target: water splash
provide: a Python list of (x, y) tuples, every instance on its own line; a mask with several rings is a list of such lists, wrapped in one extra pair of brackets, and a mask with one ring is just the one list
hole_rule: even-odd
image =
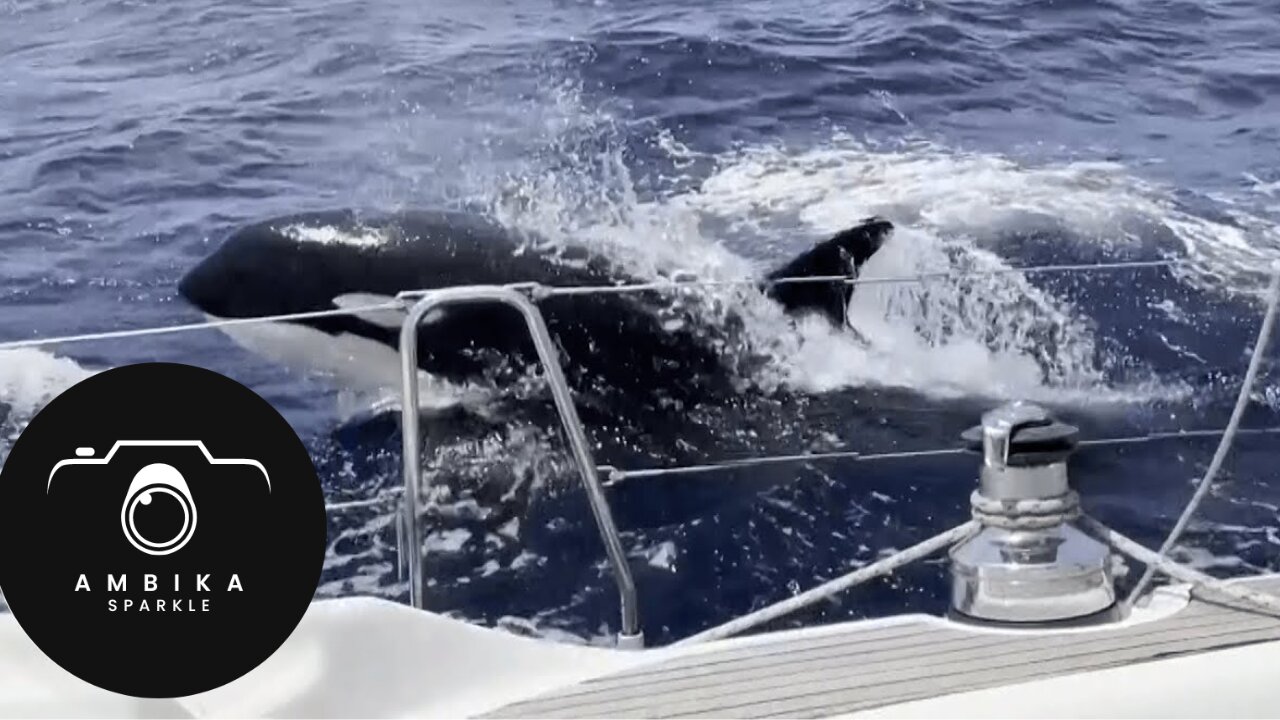
[[(636, 177), (620, 144), (602, 143), (600, 136), (619, 132), (608, 120), (587, 112), (579, 125), (554, 141), (556, 168), (509, 177), (485, 199), (490, 212), (506, 224), (533, 231), (554, 243), (584, 245), (609, 256), (639, 278), (670, 277), (678, 271), (717, 281), (757, 276), (766, 266), (872, 214), (888, 217), (899, 227), (896, 237), (863, 270), (866, 279), (934, 272), (1006, 271), (1010, 267), (988, 240), (1010, 233), (1051, 228), (1074, 241), (1090, 243), (1089, 252), (1142, 248), (1152, 237), (1142, 227), (1165, 218), (1181, 229), (1189, 216), (1170, 216), (1169, 204), (1152, 197), (1150, 187), (1113, 164), (1085, 163), (1026, 169), (1005, 158), (957, 153), (924, 142), (881, 149), (840, 134), (814, 148), (793, 152), (780, 147), (749, 147), (715, 156), (694, 152), (666, 134), (656, 135), (649, 148), (668, 160), (658, 191), (643, 194), (636, 188), (656, 183)], [(911, 284), (868, 285), (858, 289), (849, 312), (870, 346), (817, 322), (794, 322), (748, 287), (709, 288), (697, 302), (715, 324), (731, 311), (746, 320), (749, 349), (767, 354), (773, 361), (752, 379), (766, 387), (785, 385), (813, 393), (869, 385), (902, 387), (937, 396), (1029, 397), (1063, 402), (1136, 401), (1186, 392), (1145, 378), (1113, 388), (1109, 371), (1124, 360), (1101, 350), (1090, 320), (1067, 301), (1047, 293), (1019, 274), (992, 274)]]
[[(830, 233), (866, 214), (881, 214), (900, 223), (952, 237), (968, 237), (977, 245), (1006, 233), (1065, 229), (1091, 249), (1111, 254), (1126, 250), (1153, 249), (1185, 255), (1191, 262), (1185, 279), (1202, 287), (1245, 293), (1258, 291), (1256, 273), (1272, 259), (1280, 258), (1280, 233), (1274, 220), (1245, 199), (1220, 195), (1201, 199), (1138, 176), (1121, 163), (1096, 161), (1026, 164), (1005, 156), (961, 151), (924, 140), (877, 144), (837, 133), (828, 142), (794, 153), (778, 147), (747, 148), (721, 160), (719, 171), (705, 181), (699, 193), (701, 206), (755, 230), (791, 220)], [(1189, 207), (1194, 199), (1207, 207)]]
[(5, 456), (32, 417), (48, 402), (71, 386), (93, 375), (96, 371), (82, 367), (72, 359), (51, 354), (35, 348), (0, 351), (0, 456)]

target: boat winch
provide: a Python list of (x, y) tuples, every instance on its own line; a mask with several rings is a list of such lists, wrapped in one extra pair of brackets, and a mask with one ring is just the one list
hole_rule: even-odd
[(1078, 428), (1054, 420), (1042, 407), (1018, 400), (985, 413), (981, 424), (962, 434), (969, 447), (983, 454), (978, 488), (971, 496), (972, 513), (981, 526), (981, 531), (951, 548), (952, 612), (956, 619), (982, 622), (1046, 624), (1103, 622), (1115, 618), (1116, 601), (1110, 549), (1078, 529), (1079, 499), (1068, 480), (1068, 460), (1078, 443)]

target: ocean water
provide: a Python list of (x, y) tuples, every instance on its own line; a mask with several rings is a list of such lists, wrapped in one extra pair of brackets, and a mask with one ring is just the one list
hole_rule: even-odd
[[(624, 438), (625, 418), (588, 427), (599, 462), (641, 467), (836, 449), (873, 453), (951, 447), (983, 410), (1010, 398), (1032, 398), (1095, 438), (1225, 425), (1259, 324), (1268, 264), (1280, 256), (1280, 16), (1268, 0), (1013, 0), (869, 0), (856, 2), (486, 1), (157, 2), (150, 0), (0, 0), (0, 341), (199, 321), (176, 293), (176, 280), (238, 226), (280, 214), (326, 208), (467, 208), (562, 243), (584, 244), (647, 278), (685, 269), (710, 278), (740, 277), (779, 262), (818, 239), (874, 212), (896, 222), (896, 237), (864, 270), (871, 278), (939, 271), (979, 272), (1042, 264), (1184, 259), (1179, 267), (1041, 276), (998, 273), (859, 287), (850, 311), (868, 346), (814, 323), (793, 325), (740, 297), (749, 330), (772, 350), (754, 381), (768, 392), (683, 417), (678, 438)], [(822, 463), (625, 483), (609, 492), (640, 587), (642, 617), (650, 642), (665, 643), (796, 592), (965, 520), (977, 458)], [(617, 628), (616, 599), (601, 545), (553, 424), (528, 418), (478, 425), (445, 415), (427, 422), (431, 508), (423, 518), (429, 607), (479, 623), (571, 642), (598, 642)], [(377, 496), (400, 483), (397, 424), (328, 378), (277, 366), (208, 331), (0, 352), (0, 457), (31, 415), (61, 389), (102, 368), (156, 359), (197, 364), (231, 375), (272, 401), (306, 441), (333, 501)], [(1280, 435), (1242, 437), (1177, 556), (1220, 575), (1280, 569)], [(1072, 470), (1089, 512), (1149, 545), (1163, 538), (1213, 454), (1212, 438), (1081, 450)], [(390, 507), (333, 513), (321, 596), (370, 594), (404, 601)], [(854, 591), (787, 624), (945, 607), (945, 564), (934, 560)], [(1244, 425), (1280, 426), (1280, 342), (1270, 347)]]

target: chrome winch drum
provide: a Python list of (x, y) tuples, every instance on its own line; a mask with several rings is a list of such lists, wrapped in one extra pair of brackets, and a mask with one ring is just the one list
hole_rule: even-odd
[(983, 453), (978, 489), (971, 498), (973, 515), (982, 525), (981, 531), (951, 549), (952, 610), (957, 619), (1004, 623), (1074, 623), (1111, 620), (1116, 601), (1109, 549), (1077, 528), (1073, 521), (1079, 516), (1079, 501), (1068, 481), (1067, 463), (1078, 442), (1078, 428), (1055, 421), (1043, 408), (1024, 402), (1013, 402), (984, 414), (981, 425), (963, 434), (970, 447)]

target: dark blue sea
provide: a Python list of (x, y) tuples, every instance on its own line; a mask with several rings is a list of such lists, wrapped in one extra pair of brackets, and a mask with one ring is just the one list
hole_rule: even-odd
[[(0, 341), (201, 321), (176, 292), (177, 280), (239, 226), (292, 212), (341, 208), (463, 208), (564, 244), (583, 244), (648, 278), (683, 270), (723, 279), (770, 267), (859, 218), (880, 213), (898, 226), (892, 242), (863, 269), (869, 278), (951, 270), (947, 278), (859, 287), (849, 310), (867, 345), (815, 323), (794, 325), (746, 312), (748, 329), (774, 347), (752, 400), (681, 417), (677, 441), (622, 436), (625, 422), (588, 427), (598, 462), (643, 467), (833, 449), (875, 453), (952, 447), (983, 410), (1011, 398), (1034, 399), (1093, 439), (1225, 426), (1260, 322), (1267, 264), (1280, 256), (1280, 16), (1274, 0), (953, 0), (765, 1), (375, 0), (0, 0)], [(608, 490), (641, 591), (642, 618), (651, 643), (663, 644), (806, 588), (964, 521), (978, 459), (959, 455), (923, 460), (823, 463), (628, 482)], [(599, 538), (553, 422), (523, 416), (495, 424), (448, 420), (426, 422), (430, 509), (422, 519), (429, 607), (478, 623), (573, 642), (594, 642), (617, 629), (617, 602)], [(155, 359), (202, 365), (236, 378), (272, 401), (306, 442), (333, 502), (379, 496), (400, 484), (400, 441), (394, 416), (372, 417), (331, 377), (272, 364), (214, 330), (0, 352), (0, 454), (49, 398), (92, 371)], [(1280, 435), (1242, 437), (1176, 556), (1217, 575), (1280, 569)], [(1162, 540), (1209, 462), (1216, 438), (1081, 449), (1071, 469), (1089, 512), (1149, 545)], [(365, 594), (408, 600), (397, 570), (391, 506), (332, 514), (320, 597)], [(945, 608), (945, 563), (935, 558), (783, 623), (811, 622)], [(1243, 425), (1280, 427), (1280, 342), (1270, 347)], [(1179, 266), (1103, 272), (1026, 275), (989, 271), (1033, 265), (1179, 259)], [(200, 412), (176, 397), (172, 412)]]

